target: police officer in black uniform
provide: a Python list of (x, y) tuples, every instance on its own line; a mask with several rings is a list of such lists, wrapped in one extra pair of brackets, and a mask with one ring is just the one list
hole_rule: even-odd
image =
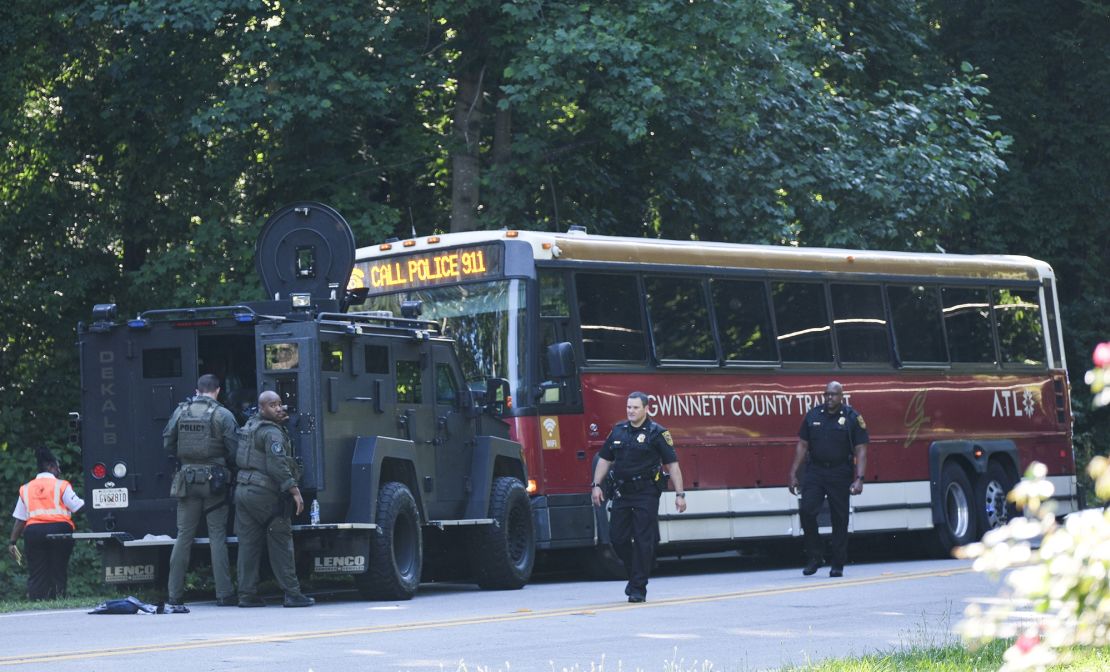
[(680, 513), (687, 510), (682, 476), (670, 432), (647, 416), (648, 395), (634, 391), (628, 396), (626, 405), (627, 421), (615, 425), (600, 452), (591, 489), (593, 505), (601, 506), (605, 498), (603, 483), (612, 468), (612, 481), (615, 485), (610, 522), (610, 538), (612, 545), (625, 567), (629, 578), (625, 591), (629, 602), (644, 602), (650, 571), (654, 563), (655, 549), (658, 542), (658, 517), (659, 501), (665, 482), (658, 480), (661, 463), (673, 482), (676, 495), (676, 510)]
[(790, 473), (790, 493), (797, 495), (799, 488), (798, 470), (808, 456), (808, 462), (801, 483), (800, 515), (808, 561), (802, 573), (807, 576), (813, 575), (822, 564), (822, 546), (818, 531), (817, 517), (823, 501), (828, 498), (832, 527), (832, 545), (830, 561), (830, 577), (841, 577), (847, 557), (849, 506), (850, 496), (862, 493), (866, 463), (866, 452), (869, 437), (864, 417), (843, 403), (843, 386), (838, 382), (832, 381), (827, 384), (824, 404), (809, 409), (801, 425), (795, 458)]

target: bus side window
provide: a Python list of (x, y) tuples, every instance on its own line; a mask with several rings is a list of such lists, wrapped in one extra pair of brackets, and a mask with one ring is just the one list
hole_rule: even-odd
[(643, 362), (646, 357), (643, 328), (640, 307), (640, 294), (636, 277), (631, 275), (579, 273), (575, 278), (584, 353), (587, 360), (598, 360)]
[(899, 360), (903, 362), (944, 363), (948, 361), (944, 340), (944, 332), (939, 294), (937, 287), (891, 285), (886, 288)]
[(846, 284), (832, 283), (830, 287), (833, 310), (833, 320), (840, 361), (848, 363), (891, 363), (887, 324), (880, 285)]
[[(539, 338), (533, 351), (540, 368), (540, 381), (548, 382), (553, 380), (552, 373), (549, 369), (547, 351), (549, 347), (557, 343), (570, 341), (570, 313), (564, 272), (541, 269), (537, 272), (540, 302)], [(539, 402), (547, 404), (559, 404), (568, 402), (565, 384), (554, 386), (542, 386), (539, 395)]]
[(823, 284), (800, 282), (775, 281), (771, 284), (780, 350), (784, 362), (832, 362), (831, 334)]
[(992, 292), (993, 309), (996, 322), (1002, 364), (1045, 365), (1045, 346), (1039, 302), (1039, 294), (1036, 288), (1021, 289), (1013, 288), (995, 288)]
[(711, 282), (712, 301), (725, 362), (774, 362), (779, 360), (765, 284), (763, 281), (748, 281), (728, 280), (713, 278)]
[(965, 363), (994, 364), (996, 360), (991, 329), (990, 306), (987, 289), (983, 288), (960, 288), (944, 287), (942, 291), (944, 321), (950, 360), (954, 363)]
[(703, 281), (695, 278), (663, 277), (645, 277), (646, 304), (651, 325), (657, 360), (718, 361)]

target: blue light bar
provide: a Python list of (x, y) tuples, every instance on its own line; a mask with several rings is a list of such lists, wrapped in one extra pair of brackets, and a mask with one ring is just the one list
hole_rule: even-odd
[(144, 318), (139, 317), (134, 319), (128, 320), (127, 324), (129, 328), (136, 329), (142, 329), (149, 328), (150, 324), (148, 320)]
[(255, 315), (251, 313), (236, 313), (234, 317), (235, 321), (241, 323), (251, 323), (255, 322)]

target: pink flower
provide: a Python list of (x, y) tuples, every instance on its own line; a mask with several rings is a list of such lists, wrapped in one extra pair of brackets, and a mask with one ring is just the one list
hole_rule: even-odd
[(1095, 365), (1100, 368), (1105, 368), (1110, 367), (1110, 342), (1104, 342), (1099, 344), (1098, 344), (1094, 350), (1092, 358)]
[(1020, 651), (1023, 655), (1028, 653), (1040, 643), (1038, 635), (1026, 633), (1019, 637), (1013, 646)]

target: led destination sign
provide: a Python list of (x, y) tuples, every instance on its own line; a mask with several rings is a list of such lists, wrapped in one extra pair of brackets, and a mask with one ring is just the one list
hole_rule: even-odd
[(357, 263), (348, 287), (369, 287), (373, 293), (411, 288), (419, 288), (489, 277), (499, 277), (502, 272), (502, 261), (501, 246), (495, 244), (450, 250), (420, 253), (409, 256), (388, 258)]

